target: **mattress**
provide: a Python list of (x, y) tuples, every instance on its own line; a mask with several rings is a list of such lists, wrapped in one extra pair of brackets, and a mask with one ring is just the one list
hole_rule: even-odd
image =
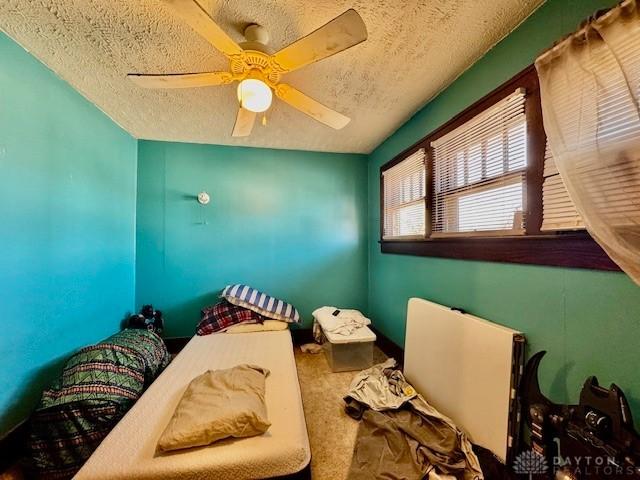
[[(77, 480), (156, 479), (231, 479), (235, 480), (267, 478), (288, 475), (302, 470), (310, 462), (310, 451), (290, 332), (286, 330), (237, 334), (217, 334), (193, 338), (105, 439), (76, 476)], [(156, 444), (189, 382), (195, 377), (208, 370), (229, 368), (242, 363), (254, 364), (271, 370), (266, 382), (266, 403), (271, 426), (265, 434), (249, 438), (224, 440), (208, 446), (162, 454), (156, 452)]]

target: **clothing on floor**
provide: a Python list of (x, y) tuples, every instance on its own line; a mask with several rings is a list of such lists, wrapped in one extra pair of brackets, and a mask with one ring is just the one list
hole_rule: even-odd
[(341, 309), (331, 306), (324, 306), (313, 311), (314, 323), (314, 338), (320, 342), (319, 327), (317, 326), (318, 322), (325, 332), (329, 332), (340, 335), (349, 336), (356, 330), (360, 328), (371, 324), (370, 320), (357, 310)]
[(359, 425), (354, 453), (350, 468), (347, 476), (348, 480), (369, 480), (375, 478), (410, 479), (422, 479), (428, 472), (430, 466), (420, 462), (419, 458), (414, 455), (405, 435), (396, 424), (392, 418), (382, 413), (371, 410), (366, 410)]
[(522, 479), (522, 477), (517, 475), (504, 464), (489, 450), (474, 443), (473, 447), (473, 451), (476, 455), (479, 461), (484, 477), (491, 480), (517, 480), (518, 478)]
[(399, 479), (452, 478), (466, 480), (480, 480), (484, 478), (478, 461), (466, 436), (461, 432), (445, 417), (437, 412), (419, 395), (402, 408), (380, 412), (369, 409), (364, 411), (359, 427), (353, 457), (347, 480), (382, 479), (395, 478)]
[(300, 350), (304, 353), (317, 354), (321, 353), (323, 351), (323, 347), (322, 346), (315, 343), (308, 343), (300, 346)]
[(360, 402), (354, 399), (349, 397), (344, 397), (345, 405), (345, 412), (351, 417), (357, 420), (360, 420), (367, 409), (367, 406)]
[[(409, 402), (411, 409), (421, 416), (425, 421), (425, 425), (432, 425), (433, 430), (438, 429), (443, 437), (454, 435), (456, 439), (454, 443), (464, 456), (466, 464), (462, 478), (466, 480), (483, 480), (483, 474), (477, 457), (473, 451), (473, 448), (465, 433), (458, 428), (451, 419), (442, 414), (425, 400), (420, 394)], [(441, 464), (435, 464), (438, 470)]]
[(389, 358), (388, 360), (363, 371), (356, 375), (351, 383), (347, 397), (355, 400), (374, 410), (379, 411), (399, 408), (406, 402), (414, 397), (418, 394), (407, 381), (401, 371), (396, 368), (397, 363), (394, 358)]
[(396, 363), (393, 358), (362, 372), (355, 377), (345, 398), (346, 412), (355, 418), (362, 417), (358, 433), (348, 480), (381, 479), (422, 479), (453, 478), (467, 480), (483, 480), (483, 475), (479, 463), (465, 434), (458, 429), (453, 422), (430, 405), (422, 396), (418, 395), (399, 370), (395, 369)]

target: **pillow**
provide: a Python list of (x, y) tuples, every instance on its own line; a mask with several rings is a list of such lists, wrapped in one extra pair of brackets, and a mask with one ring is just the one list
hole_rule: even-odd
[(259, 435), (267, 431), (271, 424), (268, 420), (265, 401), (265, 380), (269, 373), (267, 369), (252, 365), (240, 365), (229, 369), (208, 371), (192, 380), (182, 397), (169, 423), (158, 441), (158, 449), (163, 452), (206, 445), (230, 437), (240, 438)]
[(265, 320), (263, 324), (241, 324), (230, 327), (226, 330), (226, 333), (248, 333), (252, 332), (275, 331), (279, 331), (284, 330), (288, 328), (288, 324), (285, 322), (277, 320)]
[(216, 304), (201, 311), (201, 320), (198, 325), (196, 331), (197, 335), (202, 336), (225, 331), (231, 326), (244, 323), (260, 323), (264, 320), (261, 315), (243, 307), (237, 306), (224, 300)]
[(300, 323), (300, 315), (294, 306), (283, 301), (270, 296), (246, 285), (237, 284), (226, 286), (222, 293), (221, 297), (233, 304), (247, 308), (267, 318), (293, 323)]

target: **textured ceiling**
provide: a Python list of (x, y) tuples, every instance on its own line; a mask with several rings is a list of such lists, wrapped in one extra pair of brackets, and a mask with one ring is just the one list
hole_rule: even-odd
[(544, 0), (203, 0), (201, 4), (227, 33), (238, 42), (243, 41), (241, 30), (250, 23), (260, 23), (270, 31), (272, 48), (278, 50), (327, 22), (349, 8), (355, 8), (363, 18), (369, 33), (368, 41), (335, 56), (286, 75), (284, 80), (325, 104), (351, 117), (351, 123), (341, 131), (332, 130), (277, 100), (269, 114), (267, 126), (256, 125), (250, 138), (231, 138), (237, 107), (234, 85), (182, 90), (147, 90), (136, 86), (124, 76), (128, 73), (169, 73), (226, 70), (229, 62), (158, 0), (0, 0), (0, 28), (72, 85), (136, 138), (188, 142), (341, 152), (369, 153), (431, 98), (446, 86), (537, 8)]

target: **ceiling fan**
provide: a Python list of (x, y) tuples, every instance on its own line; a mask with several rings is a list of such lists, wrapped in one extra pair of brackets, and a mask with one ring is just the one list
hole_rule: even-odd
[(367, 31), (363, 20), (355, 10), (350, 9), (313, 32), (275, 53), (268, 47), (269, 36), (264, 27), (254, 24), (248, 26), (244, 31), (246, 42), (238, 44), (222, 30), (196, 0), (162, 0), (180, 17), (213, 46), (230, 59), (230, 71), (176, 74), (129, 74), (128, 78), (144, 88), (182, 88), (216, 86), (239, 82), (237, 92), (240, 105), (232, 135), (236, 137), (248, 136), (251, 132), (258, 113), (266, 112), (270, 108), (274, 94), (281, 100), (318, 121), (335, 129), (341, 129), (350, 122), (350, 118), (325, 106), (286, 83), (280, 83), (282, 75), (333, 55), (367, 40)]

